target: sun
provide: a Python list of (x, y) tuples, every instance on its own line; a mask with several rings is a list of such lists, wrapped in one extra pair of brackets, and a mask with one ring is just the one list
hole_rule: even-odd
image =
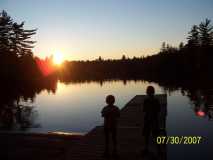
[(63, 62), (63, 56), (60, 52), (56, 52), (55, 54), (54, 52), (53, 59), (53, 63), (59, 65)]

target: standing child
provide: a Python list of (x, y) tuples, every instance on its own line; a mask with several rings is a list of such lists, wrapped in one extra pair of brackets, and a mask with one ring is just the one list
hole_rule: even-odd
[[(147, 96), (144, 101), (143, 106), (143, 111), (145, 114), (144, 119), (144, 123), (143, 134), (145, 137), (145, 154), (148, 150), (148, 148), (150, 136), (152, 134), (154, 142), (156, 142), (156, 139), (159, 133), (159, 123), (158, 118), (160, 111), (160, 104), (159, 100), (155, 97), (155, 90), (153, 86), (148, 86), (146, 92), (147, 92)], [(158, 151), (159, 149), (159, 145), (157, 145), (158, 147)]]
[(106, 98), (107, 107), (106, 105), (101, 112), (103, 118), (104, 116), (104, 125), (105, 143), (105, 149), (104, 156), (108, 157), (109, 155), (109, 138), (110, 134), (112, 135), (113, 147), (113, 155), (116, 156), (117, 156), (117, 119), (118, 119), (120, 115), (120, 111), (118, 107), (114, 105), (115, 99), (116, 98), (112, 95), (108, 95)]

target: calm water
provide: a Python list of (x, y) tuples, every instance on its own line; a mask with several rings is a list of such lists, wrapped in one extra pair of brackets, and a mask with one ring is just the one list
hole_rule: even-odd
[[(55, 94), (44, 91), (37, 95), (34, 103), (33, 104), (38, 112), (38, 115), (35, 120), (42, 127), (31, 129), (29, 131), (38, 132), (60, 131), (67, 132), (76, 132), (85, 133), (89, 131), (96, 126), (103, 123), (100, 113), (102, 109), (105, 105), (105, 97), (109, 94), (115, 95), (116, 99), (116, 105), (121, 108), (133, 97), (138, 94), (145, 94), (146, 87), (151, 84), (147, 82), (139, 81), (129, 81), (125, 84), (121, 81), (109, 81), (102, 84), (96, 82), (86, 83), (65, 84), (61, 83), (57, 83), (57, 90)], [(163, 93), (163, 91), (157, 84), (153, 84), (155, 87), (157, 93)]]
[(101, 124), (103, 120), (100, 115), (100, 111), (105, 104), (105, 99), (106, 95), (111, 94), (115, 95), (116, 99), (116, 105), (121, 108), (132, 98), (138, 94), (145, 94), (145, 90), (148, 85), (152, 85), (156, 88), (156, 93), (167, 93), (168, 100), (167, 134), (173, 136), (183, 135), (184, 136), (202, 136), (202, 144), (198, 145), (168, 145), (168, 158), (174, 159), (174, 157), (183, 159), (187, 158), (202, 159), (200, 158), (207, 159), (210, 155), (210, 148), (213, 147), (213, 121), (209, 120), (208, 116), (200, 117), (195, 114), (196, 106), (192, 101), (179, 90), (174, 91), (170, 93), (166, 92), (163, 88), (156, 84), (142, 81), (127, 81), (126, 84), (121, 81), (107, 81), (102, 84), (94, 82), (88, 83), (76, 83), (64, 84), (58, 82), (57, 89), (55, 94), (44, 91), (40, 92), (36, 97), (33, 103), (35, 107), (36, 115), (34, 118), (34, 123), (39, 124), (41, 127), (28, 129), (31, 132), (53, 132), (57, 131), (86, 133), (96, 126)]

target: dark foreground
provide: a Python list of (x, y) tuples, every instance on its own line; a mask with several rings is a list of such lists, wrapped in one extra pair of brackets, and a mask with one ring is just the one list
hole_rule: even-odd
[(71, 135), (47, 134), (27, 134), (15, 133), (17, 134), (11, 133), (12, 134), (1, 133), (0, 136), (1, 143), (0, 148), (1, 146), (0, 153), (0, 159), (3, 160), (30, 160), (64, 160), (67, 154), (68, 149), (69, 149), (77, 143), (82, 139), (82, 135)]

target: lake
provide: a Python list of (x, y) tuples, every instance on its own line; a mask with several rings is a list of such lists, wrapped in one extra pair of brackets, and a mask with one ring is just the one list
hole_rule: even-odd
[[(69, 132), (86, 133), (96, 126), (104, 123), (100, 113), (105, 104), (105, 97), (109, 94), (113, 94), (116, 98), (116, 105), (121, 108), (136, 95), (141, 94), (145, 94), (146, 88), (150, 85), (154, 86), (156, 90), (156, 94), (166, 93), (168, 105), (167, 106), (168, 113), (167, 118), (167, 135), (174, 136), (202, 136), (202, 144), (196, 145), (168, 145), (168, 157), (174, 158), (174, 154), (181, 159), (186, 158), (208, 158), (211, 146), (213, 147), (213, 130), (212, 109), (205, 106), (206, 104), (211, 106), (211, 94), (208, 95), (209, 92), (197, 90), (192, 92), (191, 90), (184, 91), (180, 89), (175, 89), (169, 90), (164, 87), (157, 85), (159, 84), (140, 80), (141, 81), (124, 81), (118, 80), (116, 81), (90, 82), (78, 83), (66, 83), (57, 82), (57, 85), (55, 93), (44, 90), (37, 94), (32, 105), (36, 107), (33, 108), (33, 116), (32, 120), (36, 127), (25, 130), (27, 132)], [(25, 104), (32, 103), (30, 102), (22, 102)]]
[[(35, 121), (42, 126), (38, 128), (31, 128), (27, 131), (40, 132), (53, 132), (57, 131), (68, 132), (75, 132), (86, 133), (96, 126), (103, 124), (103, 119), (100, 113), (102, 109), (106, 104), (105, 101), (105, 97), (110, 94), (113, 94), (116, 98), (115, 106), (116, 105), (121, 108), (130, 100), (137, 94), (145, 94), (146, 88), (150, 83), (143, 81), (127, 81), (126, 83), (122, 81), (108, 81), (101, 83), (96, 82), (82, 83), (74, 83), (66, 84), (58, 82), (57, 85), (56, 93), (47, 92), (46, 89), (37, 95), (33, 104), (33, 105), (37, 107), (34, 108), (38, 113)], [(155, 86), (156, 93), (164, 93), (163, 89), (156, 84), (151, 83), (151, 85)]]

